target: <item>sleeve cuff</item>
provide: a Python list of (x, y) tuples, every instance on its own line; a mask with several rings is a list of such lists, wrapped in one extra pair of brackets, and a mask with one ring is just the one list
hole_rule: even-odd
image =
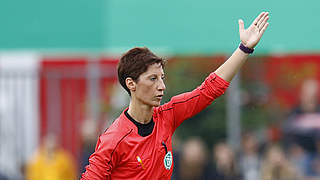
[(211, 82), (214, 80), (220, 85), (225, 88), (229, 87), (230, 83), (231, 82), (228, 82), (219, 76), (215, 73), (211, 73), (209, 78)]

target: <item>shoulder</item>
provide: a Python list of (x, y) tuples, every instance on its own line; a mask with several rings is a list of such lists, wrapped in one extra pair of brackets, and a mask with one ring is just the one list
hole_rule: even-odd
[(158, 107), (156, 107), (155, 106), (154, 111), (155, 116), (156, 114), (164, 112), (169, 111), (173, 108), (172, 104), (168, 102), (169, 103), (166, 103)]
[(124, 142), (125, 138), (129, 136), (133, 130), (133, 129), (128, 126), (127, 126), (126, 122), (122, 122), (124, 121), (120, 116), (119, 118), (115, 120), (113, 124), (102, 134), (99, 137), (97, 146), (101, 146), (100, 145), (109, 147), (113, 149), (117, 147), (121, 142)]

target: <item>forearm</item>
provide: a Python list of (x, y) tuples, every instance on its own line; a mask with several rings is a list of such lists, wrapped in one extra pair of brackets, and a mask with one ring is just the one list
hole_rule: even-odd
[[(248, 53), (252, 53), (252, 49), (257, 45), (269, 24), (267, 22), (269, 18), (269, 13), (267, 12), (262, 12), (247, 29), (244, 28), (244, 24), (243, 20), (239, 19), (239, 31), (241, 43), (242, 50), (238, 47), (229, 59), (216, 70), (215, 73), (226, 81), (230, 82), (235, 75), (246, 61), (249, 55)], [(244, 52), (249, 51), (246, 53)]]
[(231, 82), (231, 81), (235, 75), (246, 61), (249, 55), (250, 54), (244, 53), (241, 49), (240, 51), (239, 46), (230, 57), (214, 72), (223, 79), (229, 82)]

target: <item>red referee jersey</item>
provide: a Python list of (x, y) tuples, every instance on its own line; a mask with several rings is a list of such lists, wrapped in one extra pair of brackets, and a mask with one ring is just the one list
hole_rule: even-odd
[(145, 137), (140, 136), (136, 125), (131, 121), (122, 113), (98, 140), (95, 151), (89, 158), (89, 164), (86, 168), (86, 172), (82, 174), (82, 180), (111, 180), (125, 179), (140, 180), (144, 179), (148, 180), (153, 179), (171, 179), (173, 167), (172, 140), (172, 136), (175, 130), (184, 120), (189, 118), (201, 111), (210, 104), (216, 98), (224, 93), (229, 83), (212, 72), (199, 87), (192, 91), (175, 96), (166, 104), (154, 108), (153, 119), (155, 124), (152, 133)]

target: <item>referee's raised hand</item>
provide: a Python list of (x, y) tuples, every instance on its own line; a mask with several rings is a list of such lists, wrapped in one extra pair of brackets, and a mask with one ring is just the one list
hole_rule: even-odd
[(257, 44), (260, 40), (265, 31), (269, 24), (267, 21), (268, 21), (269, 17), (269, 12), (263, 12), (258, 16), (256, 18), (250, 26), (246, 29), (244, 27), (244, 23), (242, 19), (239, 19), (239, 27), (240, 39), (243, 44), (247, 47), (253, 49)]

